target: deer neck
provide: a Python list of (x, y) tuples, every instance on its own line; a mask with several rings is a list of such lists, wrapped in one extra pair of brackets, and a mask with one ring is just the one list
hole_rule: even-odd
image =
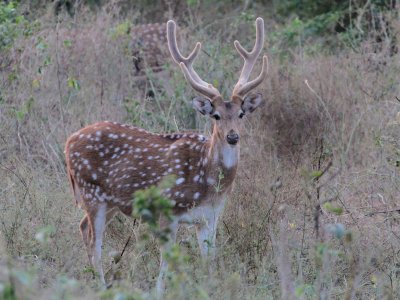
[(213, 178), (221, 187), (222, 191), (229, 189), (236, 175), (237, 168), (239, 159), (240, 149), (239, 144), (234, 146), (230, 145), (224, 140), (219, 137), (215, 130), (214, 130), (209, 142), (207, 154), (208, 165), (207, 168), (208, 178)]

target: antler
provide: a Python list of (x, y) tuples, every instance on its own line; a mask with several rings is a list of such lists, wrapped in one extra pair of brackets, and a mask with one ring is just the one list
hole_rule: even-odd
[(263, 56), (263, 61), (261, 73), (252, 81), (248, 82), (250, 74), (255, 64), (257, 59), (260, 54), (264, 44), (264, 20), (259, 17), (256, 21), (256, 39), (255, 44), (251, 52), (246, 51), (236, 39), (234, 45), (237, 50), (244, 60), (244, 65), (242, 70), (238, 81), (233, 90), (232, 99), (236, 99), (236, 96), (242, 97), (257, 86), (263, 81), (266, 76), (267, 71), (268, 67), (268, 61), (267, 56)]
[(184, 74), (186, 79), (191, 85), (195, 90), (206, 96), (212, 100), (214, 100), (217, 98), (221, 98), (219, 91), (212, 85), (202, 80), (199, 76), (195, 71), (192, 66), (193, 62), (197, 56), (201, 47), (201, 43), (197, 42), (195, 47), (188, 57), (184, 57), (180, 52), (178, 48), (176, 37), (176, 23), (172, 20), (167, 21), (167, 35), (168, 45), (171, 55), (174, 60), (181, 68)]

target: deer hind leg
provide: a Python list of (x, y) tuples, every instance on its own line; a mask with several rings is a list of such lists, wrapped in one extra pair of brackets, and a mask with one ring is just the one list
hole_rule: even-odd
[[(92, 267), (93, 267), (91, 259), (92, 255), (90, 251), (90, 244), (89, 244), (92, 238), (92, 236), (91, 227), (87, 225), (89, 225), (89, 219), (87, 215), (86, 214), (82, 220), (81, 219), (80, 225), (80, 229), (82, 237), (83, 240), (88, 253), (89, 262)], [(113, 208), (109, 210), (108, 209), (106, 216), (106, 225), (104, 226), (108, 227), (107, 226), (114, 216), (118, 211), (118, 208)]]
[[(101, 261), (102, 247), (103, 237), (106, 225), (106, 221), (107, 203), (101, 203), (96, 207), (92, 209), (88, 212), (86, 216), (88, 221), (87, 222), (89, 226), (85, 232), (87, 232), (88, 241), (88, 254), (91, 264), (94, 268), (98, 275), (101, 282), (105, 285), (104, 274)], [(80, 224), (85, 225), (85, 217)], [(84, 233), (81, 234), (85, 240)]]
[(92, 262), (92, 258), (91, 260), (92, 255), (90, 249), (90, 242), (92, 238), (92, 233), (90, 232), (89, 219), (87, 215), (85, 215), (81, 221), (80, 224), (80, 230), (83, 241), (85, 245), (88, 256), (90, 266), (93, 267)]
[(108, 224), (114, 216), (119, 210), (115, 207), (116, 208), (107, 209), (107, 204), (101, 204), (92, 212), (87, 214), (81, 221), (80, 226), (81, 231), (83, 240), (87, 249), (89, 260), (90, 265), (94, 268), (98, 275), (102, 283), (105, 284), (104, 274), (101, 261), (102, 245), (104, 234), (105, 229)]

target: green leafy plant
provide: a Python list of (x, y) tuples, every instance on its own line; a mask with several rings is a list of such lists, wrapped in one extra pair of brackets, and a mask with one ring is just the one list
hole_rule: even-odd
[(135, 218), (139, 218), (146, 222), (149, 226), (150, 230), (160, 242), (164, 243), (168, 241), (168, 236), (169, 232), (168, 228), (160, 228), (159, 223), (159, 219), (162, 217), (169, 221), (172, 221), (172, 209), (174, 206), (173, 202), (162, 194), (162, 191), (167, 188), (171, 187), (174, 181), (174, 176), (168, 176), (157, 186), (152, 186), (144, 190), (139, 190), (134, 193), (133, 206), (133, 215)]
[(79, 91), (81, 87), (80, 86), (79, 82), (76, 78), (72, 77), (69, 77), (67, 80), (67, 84), (69, 88)]
[[(283, 26), (272, 34), (272, 41), (280, 50), (280, 56), (286, 57), (291, 53), (286, 50), (298, 46), (303, 48), (306, 53), (315, 54), (322, 52), (331, 53), (344, 45), (349, 46), (353, 49), (356, 49), (362, 41), (369, 37), (370, 33), (383, 37), (378, 39), (391, 39), (392, 27), (390, 19), (382, 16), (386, 15), (396, 15), (395, 9), (385, 1), (376, 0), (366, 1), (335, 1), (321, 0), (317, 1), (309, 0), (288, 0), (277, 3), (276, 7), (277, 13), (283, 22)], [(317, 39), (318, 43), (310, 42)]]
[(329, 202), (327, 202), (323, 204), (323, 208), (328, 211), (337, 215), (341, 215), (343, 213), (343, 209), (342, 207), (334, 206)]
[(51, 237), (55, 233), (56, 229), (54, 226), (50, 225), (47, 226), (42, 228), (36, 233), (35, 238), (36, 240), (42, 244), (44, 244), (48, 243)]
[(23, 16), (18, 14), (16, 7), (16, 3), (12, 1), (8, 3), (3, 1), (0, 4), (0, 50), (2, 50), (9, 47), (13, 44), (14, 40), (22, 31), (20, 26), (26, 21)]
[(111, 38), (116, 39), (120, 38), (121, 37), (127, 37), (129, 34), (132, 26), (131, 22), (127, 21), (125, 21), (121, 23), (115, 26), (115, 27), (111, 29)]
[(13, 107), (13, 112), (18, 121), (23, 121), (28, 113), (30, 113), (32, 109), (34, 102), (34, 98), (30, 97), (28, 100), (23, 103), (21, 107), (17, 108)]
[(223, 169), (220, 169), (218, 175), (218, 181), (214, 186), (215, 191), (218, 193), (222, 191), (223, 187), (222, 181), (224, 178), (224, 174), (222, 170)]

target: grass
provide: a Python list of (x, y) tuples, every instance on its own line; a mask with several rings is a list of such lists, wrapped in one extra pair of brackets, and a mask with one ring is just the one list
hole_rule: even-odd
[[(201, 261), (192, 229), (182, 228), (179, 235), (180, 245), (171, 254), (176, 267), (170, 277), (166, 299), (315, 299), (399, 299), (400, 241), (398, 209), (399, 189), (399, 58), (397, 54), (391, 56), (385, 47), (378, 50), (369, 39), (356, 50), (345, 49), (335, 55), (317, 54), (309, 58), (301, 48), (294, 49), (289, 60), (281, 60), (279, 54), (271, 56), (269, 76), (261, 88), (267, 104), (246, 120), (246, 127), (241, 144), (241, 161), (232, 197), (227, 203), (219, 227), (217, 264), (214, 274), (208, 275), (206, 264)], [(121, 216), (116, 217), (106, 232), (103, 262), (114, 287), (104, 292), (92, 278), (78, 227), (83, 212), (74, 205), (64, 166), (63, 146), (67, 136), (83, 126), (99, 120), (112, 120), (133, 123), (154, 131), (174, 131), (192, 128), (208, 132), (208, 123), (191, 109), (189, 101), (194, 94), (185, 82), (181, 73), (170, 61), (164, 75), (152, 74), (148, 83), (137, 82), (128, 49), (129, 36), (113, 37), (111, 29), (124, 22), (103, 11), (91, 20), (73, 24), (68, 22), (44, 24), (30, 36), (17, 39), (9, 54), (12, 66), (1, 70), (0, 139), (0, 299), (152, 299), (159, 268), (159, 255), (155, 238), (142, 239), (147, 226)], [(213, 80), (227, 96), (237, 77), (241, 63), (232, 46), (232, 39), (237, 38), (250, 45), (252, 37), (235, 25), (234, 32), (222, 28), (218, 31), (194, 30), (184, 48), (189, 49), (195, 40), (205, 41), (202, 56), (196, 65), (206, 80)], [(146, 98), (144, 90), (150, 85), (156, 91), (154, 99)], [(122, 254), (118, 265), (112, 262)]]

